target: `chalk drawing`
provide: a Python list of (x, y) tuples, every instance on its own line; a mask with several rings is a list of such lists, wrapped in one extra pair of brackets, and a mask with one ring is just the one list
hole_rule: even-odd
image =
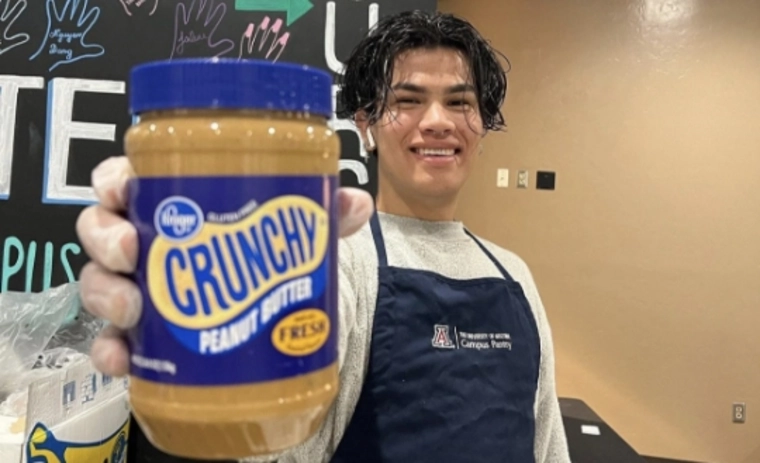
[(11, 31), (16, 21), (27, 8), (27, 0), (0, 0), (0, 28), (2, 32), (0, 35), (0, 55), (1, 55), (28, 42), (30, 38), (29, 34), (20, 32), (13, 35)]
[(34, 60), (44, 53), (52, 63), (48, 70), (51, 71), (60, 65), (69, 64), (85, 59), (92, 59), (101, 56), (105, 53), (104, 47), (98, 44), (89, 44), (85, 42), (88, 34), (99, 19), (101, 11), (99, 7), (88, 8), (89, 0), (66, 0), (61, 8), (57, 7), (58, 0), (47, 0), (46, 4), (47, 20), (47, 29), (41, 45), (35, 54), (31, 56), (29, 60)]
[(171, 58), (188, 55), (196, 55), (207, 56), (209, 51), (216, 57), (223, 56), (234, 49), (235, 45), (234, 41), (230, 39), (216, 39), (215, 35), (220, 24), (227, 12), (227, 5), (223, 3), (217, 3), (213, 0), (192, 0), (188, 2), (178, 2), (176, 8), (173, 45), (172, 45)]
[[(329, 1), (326, 5), (325, 36), (324, 47), (325, 59), (329, 69), (338, 74), (343, 74), (343, 64), (336, 56), (335, 50), (336, 36), (336, 7), (334, 1)], [(370, 4), (368, 13), (369, 17), (369, 29), (374, 28), (379, 19), (379, 5), (375, 3)]]
[(156, 11), (160, 0), (119, 0), (126, 14), (130, 16), (138, 12), (146, 12), (148, 16), (152, 16)]
[(239, 58), (262, 58), (276, 62), (284, 51), (290, 37), (290, 32), (281, 32), (283, 21), (278, 18), (270, 25), (271, 20), (268, 15), (258, 25), (250, 23), (242, 36), (239, 49)]

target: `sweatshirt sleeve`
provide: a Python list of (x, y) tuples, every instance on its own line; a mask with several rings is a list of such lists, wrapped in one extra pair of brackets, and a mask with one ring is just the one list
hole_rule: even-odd
[[(280, 454), (243, 459), (241, 463), (259, 463), (263, 462), (292, 463), (310, 463), (327, 462), (336, 449), (347, 427), (361, 392), (366, 371), (369, 345), (369, 317), (371, 316), (369, 304), (372, 298), (367, 295), (368, 290), (377, 286), (377, 282), (370, 280), (365, 267), (373, 265), (367, 259), (356, 256), (350, 239), (341, 239), (339, 243), (338, 293), (338, 360), (340, 372), (338, 394), (321, 427), (313, 437), (301, 445)], [(360, 265), (360, 260), (365, 260), (367, 265)], [(356, 282), (363, 282), (360, 286)]]
[(539, 384), (537, 392), (535, 408), (536, 424), (535, 455), (536, 463), (571, 463), (567, 444), (567, 440), (556, 390), (555, 365), (555, 359), (552, 333), (543, 304), (530, 271), (524, 263), (526, 279), (523, 283), (524, 290), (533, 310), (541, 340), (541, 358), (539, 374)]

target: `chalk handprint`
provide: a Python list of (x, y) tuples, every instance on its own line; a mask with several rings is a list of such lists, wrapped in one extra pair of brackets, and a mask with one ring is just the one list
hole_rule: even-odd
[(158, 6), (159, 0), (119, 0), (121, 3), (125, 12), (128, 16), (132, 16), (136, 13), (144, 13), (148, 15), (146, 16), (151, 16), (155, 13)]
[(33, 60), (42, 55), (46, 56), (52, 63), (49, 68), (49, 72), (62, 64), (70, 64), (85, 59), (97, 58), (105, 53), (104, 47), (97, 44), (89, 44), (85, 42), (88, 34), (97, 22), (100, 16), (100, 7), (88, 8), (88, 0), (65, 0), (60, 11), (57, 5), (61, 0), (47, 0), (46, 7), (48, 23), (46, 33), (39, 49), (29, 60)]
[(258, 26), (253, 23), (249, 24), (241, 39), (239, 50), (239, 58), (260, 58), (271, 59), (275, 63), (279, 58), (287, 44), (290, 36), (289, 32), (280, 33), (283, 23), (282, 19), (276, 19), (270, 28), (270, 19), (267, 15)]
[(210, 50), (217, 57), (224, 55), (234, 49), (234, 41), (230, 39), (215, 39), (216, 32), (227, 11), (227, 5), (223, 3), (216, 4), (214, 0), (192, 0), (189, 4), (179, 2), (176, 8), (174, 41), (173, 43), (171, 57), (197, 55), (207, 56)]
[(9, 33), (15, 22), (27, 7), (27, 0), (0, 0), (0, 29), (2, 29), (2, 35), (0, 35), (0, 55), (1, 55), (19, 46), (24, 44), (30, 40), (30, 36), (25, 33), (19, 33), (9, 36)]

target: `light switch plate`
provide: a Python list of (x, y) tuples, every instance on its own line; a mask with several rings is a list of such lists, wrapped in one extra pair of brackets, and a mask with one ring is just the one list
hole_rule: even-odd
[(509, 170), (507, 169), (497, 169), (497, 187), (502, 188), (507, 188), (509, 185)]

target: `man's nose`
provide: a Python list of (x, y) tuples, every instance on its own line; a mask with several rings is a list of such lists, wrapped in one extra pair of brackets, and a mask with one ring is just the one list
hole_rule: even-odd
[(439, 103), (436, 102), (429, 105), (420, 123), (420, 128), (423, 133), (430, 133), (436, 135), (448, 134), (454, 130), (455, 124), (450, 118), (445, 108)]

